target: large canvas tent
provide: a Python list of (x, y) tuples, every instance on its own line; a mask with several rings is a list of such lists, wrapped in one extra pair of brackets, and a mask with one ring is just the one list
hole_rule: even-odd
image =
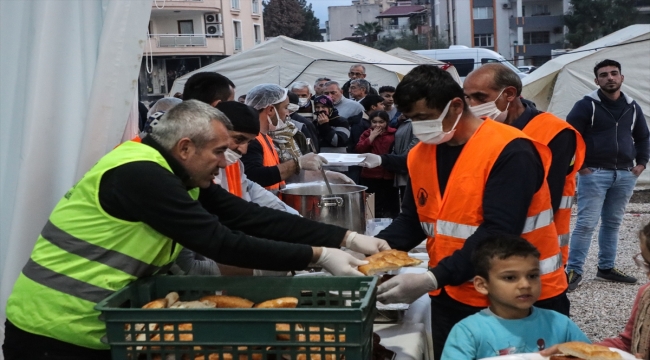
[(622, 91), (637, 101), (646, 115), (650, 114), (650, 25), (633, 25), (620, 30), (549, 61), (522, 80), (523, 84), (522, 96), (536, 103), (538, 108), (552, 113), (564, 119), (575, 103), (585, 95), (597, 89), (594, 80), (593, 68), (596, 63), (605, 59), (611, 59), (619, 61), (622, 67), (622, 74), (625, 76)]
[[(274, 83), (285, 87), (296, 81), (306, 81), (312, 84), (318, 77), (328, 77), (342, 83), (347, 82), (350, 65), (361, 62), (366, 66), (367, 79), (375, 88), (385, 85), (396, 86), (401, 78), (419, 63), (402, 59), (379, 50), (349, 41), (319, 42), (311, 42), (295, 40), (284, 36), (280, 36), (269, 40), (249, 50), (209, 65), (176, 79), (169, 94), (182, 92), (185, 83), (190, 76), (197, 72), (212, 71), (225, 75), (235, 83), (237, 96), (244, 94), (254, 86), (261, 83)], [(460, 83), (457, 71), (452, 67), (446, 70)]]

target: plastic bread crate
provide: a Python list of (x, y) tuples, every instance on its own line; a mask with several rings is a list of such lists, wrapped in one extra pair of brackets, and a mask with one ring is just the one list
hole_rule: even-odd
[[(366, 360), (371, 358), (377, 282), (376, 277), (226, 277), (204, 276), (157, 276), (138, 280), (100, 302), (95, 309), (101, 312), (100, 319), (106, 322), (107, 333), (103, 341), (111, 346), (112, 359), (186, 360)], [(200, 309), (141, 309), (144, 304), (162, 297), (173, 291), (178, 292), (181, 301), (198, 300), (201, 296), (219, 294), (243, 297), (256, 303), (282, 297), (294, 297), (299, 299), (298, 308), (260, 309), (253, 308), (241, 309), (218, 308)]]

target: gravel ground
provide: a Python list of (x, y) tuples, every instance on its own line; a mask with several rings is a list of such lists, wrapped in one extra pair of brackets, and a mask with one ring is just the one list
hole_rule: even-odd
[[(605, 338), (617, 336), (623, 329), (629, 317), (635, 297), (640, 286), (648, 281), (641, 269), (637, 268), (632, 258), (635, 254), (639, 252), (638, 231), (650, 221), (650, 191), (643, 189), (637, 189), (626, 209), (626, 212), (620, 230), (618, 250), (616, 265), (622, 271), (639, 279), (638, 283), (633, 285), (599, 281), (595, 280), (597, 265), (597, 240), (598, 227), (595, 231), (589, 253), (585, 263), (583, 279), (578, 289), (568, 295), (571, 302), (571, 317), (592, 341), (599, 341)], [(577, 210), (574, 204), (572, 220), (572, 230)]]

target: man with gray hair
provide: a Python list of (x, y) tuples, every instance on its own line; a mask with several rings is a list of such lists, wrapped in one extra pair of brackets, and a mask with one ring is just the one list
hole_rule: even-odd
[(359, 102), (365, 98), (368, 94), (371, 87), (369, 82), (363, 79), (356, 79), (350, 81), (350, 85), (349, 90), (350, 99)]
[(313, 96), (313, 92), (310, 84), (304, 81), (298, 81), (291, 84), (288, 89), (290, 91), (298, 96), (298, 101), (299, 109), (295, 112), (299, 115), (309, 120), (313, 120), (314, 115), (312, 98)]
[(334, 81), (330, 81), (325, 84), (325, 90), (322, 94), (330, 97), (334, 106), (337, 110), (340, 116), (346, 118), (350, 118), (362, 114), (364, 111), (364, 107), (356, 101), (348, 99), (344, 97), (338, 82)]
[(315, 96), (322, 95), (325, 88), (325, 83), (329, 81), (331, 81), (331, 79), (327, 77), (320, 77), (319, 79), (318, 77), (314, 83), (313, 89), (314, 87)]
[[(366, 79), (366, 69), (364, 65), (360, 64), (353, 64), (350, 68), (348, 75), (350, 80), (349, 80), (343, 85), (342, 90), (343, 95), (347, 98), (350, 98), (349, 88), (352, 80), (361, 79)], [(379, 95), (374, 88), (370, 87), (369, 94)]]
[(237, 197), (213, 183), (214, 176), (226, 166), (225, 152), (228, 148), (230, 121), (218, 110), (200, 101), (190, 100), (180, 104), (152, 123), (150, 133), (141, 142), (127, 141), (104, 156), (62, 198), (52, 212), (7, 302), (4, 353), (6, 360), (53, 358), (80, 359), (110, 359), (110, 350), (100, 341), (107, 328), (95, 307), (97, 303), (141, 278), (164, 273), (185, 246), (220, 263), (261, 269), (286, 271), (303, 269), (313, 262), (335, 275), (362, 275), (355, 267), (366, 263), (338, 249), (343, 245), (355, 251), (370, 255), (389, 248), (385, 241), (351, 232), (340, 227), (317, 222), (276, 210), (258, 206)]

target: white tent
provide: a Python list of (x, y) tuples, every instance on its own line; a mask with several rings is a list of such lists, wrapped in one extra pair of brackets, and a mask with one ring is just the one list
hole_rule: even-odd
[[(385, 85), (396, 86), (400, 79), (414, 67), (420, 64), (393, 56), (379, 50), (349, 41), (321, 42), (309, 42), (296, 40), (280, 35), (249, 50), (209, 65), (176, 79), (169, 94), (182, 91), (185, 83), (190, 76), (197, 72), (214, 71), (226, 76), (235, 83), (237, 96), (247, 93), (253, 87), (261, 83), (274, 83), (285, 87), (296, 81), (306, 81), (313, 84), (318, 77), (328, 77), (342, 84), (348, 80), (349, 66), (356, 63), (365, 63), (367, 78), (374, 88)], [(453, 67), (448, 69), (454, 78), (459, 81), (458, 75)]]
[(561, 118), (565, 118), (575, 103), (586, 94), (591, 92), (597, 88), (594, 81), (593, 67), (598, 62), (605, 59), (612, 59), (620, 62), (622, 66), (622, 74), (625, 76), (622, 91), (637, 101), (646, 115), (646, 120), (650, 114), (650, 25), (633, 25), (613, 33), (549, 61), (522, 80), (523, 84), (522, 96), (536, 103), (539, 109), (553, 113)]
[(421, 55), (406, 49), (399, 47), (390, 50), (385, 53), (392, 55), (411, 62), (419, 64), (430, 64), (443, 65), (448, 63)]

